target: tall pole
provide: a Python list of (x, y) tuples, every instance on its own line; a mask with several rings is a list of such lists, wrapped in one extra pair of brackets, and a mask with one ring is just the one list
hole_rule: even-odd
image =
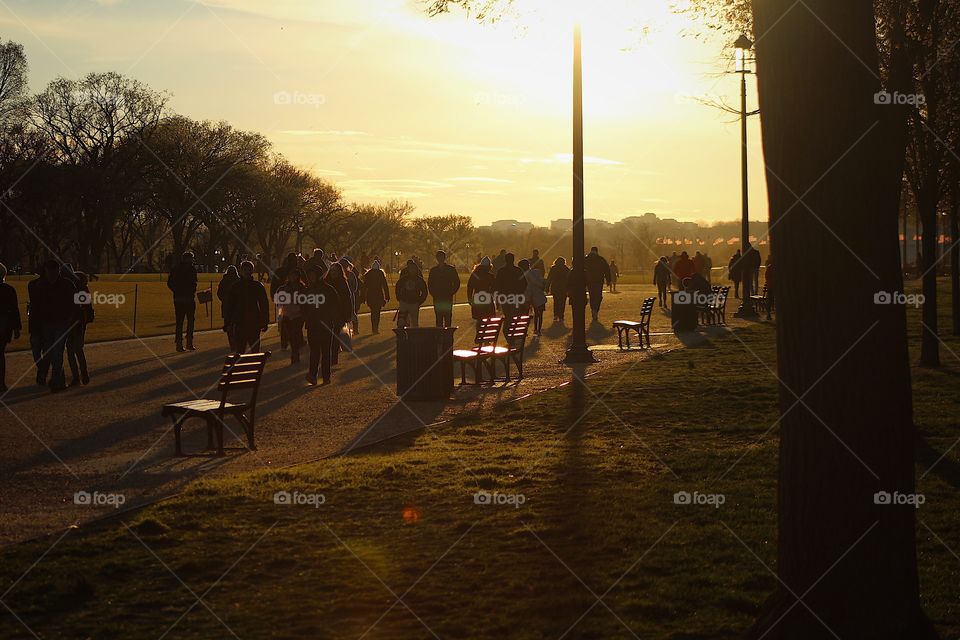
[[(747, 88), (746, 77), (749, 72), (748, 65), (748, 49), (741, 49), (742, 68), (737, 71), (741, 76), (741, 195), (742, 204), (741, 225), (741, 260), (752, 260), (752, 255), (748, 259), (748, 252), (752, 253), (753, 249), (750, 246), (749, 205), (748, 155), (747, 106)], [(753, 293), (753, 271), (745, 272), (741, 269), (743, 276), (742, 303), (734, 316), (752, 318), (756, 316), (751, 297)]]
[(582, 41), (580, 24), (576, 24), (574, 31), (573, 108), (573, 218), (572, 222), (573, 266), (571, 277), (574, 294), (572, 314), (573, 322), (572, 338), (564, 362), (570, 364), (596, 362), (586, 343), (585, 305), (579, 299), (585, 295), (586, 281), (584, 265), (585, 248), (584, 227), (584, 196), (583, 169), (584, 163), (582, 81)]

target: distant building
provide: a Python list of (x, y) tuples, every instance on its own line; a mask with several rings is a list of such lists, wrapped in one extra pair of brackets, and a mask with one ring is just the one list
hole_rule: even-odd
[(560, 219), (558, 220), (553, 220), (550, 225), (551, 231), (562, 232), (568, 231), (572, 229), (572, 219)]
[(490, 228), (495, 232), (514, 232), (527, 233), (531, 231), (535, 228), (535, 224), (528, 222), (523, 222), (515, 220), (501, 220), (491, 223)]

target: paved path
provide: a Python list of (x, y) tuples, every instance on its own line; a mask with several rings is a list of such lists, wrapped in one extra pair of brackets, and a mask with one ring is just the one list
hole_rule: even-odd
[[(113, 507), (74, 505), (74, 491), (123, 495), (126, 508), (175, 493), (199, 475), (221, 475), (315, 460), (445, 420), (457, 414), (479, 412), (497, 404), (570, 382), (572, 370), (559, 364), (569, 335), (569, 328), (547, 324), (544, 337), (528, 342), (526, 378), (519, 384), (459, 389), (449, 402), (400, 403), (395, 392), (394, 336), (385, 320), (383, 334), (358, 336), (355, 353), (344, 355), (329, 387), (310, 387), (303, 381), (305, 366), (290, 366), (288, 353), (281, 351), (273, 327), (263, 343), (274, 355), (265, 374), (258, 407), (257, 452), (232, 452), (222, 459), (203, 455), (175, 458), (169, 421), (159, 416), (162, 404), (205, 396), (214, 384), (227, 351), (222, 333), (207, 333), (198, 339), (199, 352), (177, 354), (170, 336), (91, 345), (87, 348), (92, 384), (54, 395), (34, 384), (35, 371), (27, 352), (8, 355), (8, 383), (19, 380), (0, 402), (0, 429), (4, 445), (0, 451), (0, 502), (5, 516), (0, 524), (0, 544), (6, 544), (82, 523), (109, 511)], [(635, 316), (647, 288), (630, 287), (623, 294), (607, 296), (603, 317), (609, 319)], [(604, 350), (589, 373), (646, 358), (644, 354)], [(473, 338), (468, 308), (456, 308), (457, 342), (464, 347)], [(205, 442), (203, 423), (193, 420), (185, 429), (187, 450), (199, 450)], [(616, 336), (609, 329), (598, 325), (590, 330), (592, 344), (616, 343)], [(653, 325), (654, 332), (669, 330), (669, 317), (656, 310)], [(663, 348), (680, 343), (670, 335), (654, 336), (655, 347)], [(361, 320), (361, 331), (369, 331), (369, 320)], [(420, 318), (425, 322), (432, 313), (425, 310)], [(434, 432), (442, 437), (442, 424)]]

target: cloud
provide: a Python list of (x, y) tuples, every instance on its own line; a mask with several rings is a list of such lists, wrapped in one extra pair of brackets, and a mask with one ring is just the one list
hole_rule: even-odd
[(250, 14), (283, 21), (313, 22), (342, 25), (368, 25), (371, 19), (381, 15), (400, 12), (407, 6), (406, 0), (363, 0), (359, 2), (338, 2), (310, 0), (194, 0), (194, 2), (216, 10), (226, 10)]
[[(567, 153), (556, 153), (551, 156), (544, 158), (522, 158), (521, 162), (525, 164), (571, 164), (573, 159), (573, 154)], [(625, 164), (624, 162), (603, 158), (591, 156), (584, 156), (584, 164), (611, 166), (621, 166)]]
[(346, 137), (369, 136), (370, 134), (364, 131), (346, 130), (280, 130), (279, 134), (294, 136), (321, 136)]

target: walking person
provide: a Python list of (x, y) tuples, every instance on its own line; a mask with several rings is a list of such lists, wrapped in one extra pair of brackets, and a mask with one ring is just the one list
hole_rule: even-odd
[(59, 264), (54, 260), (48, 260), (43, 266), (43, 276), (33, 290), (31, 300), (31, 312), (36, 314), (42, 337), (42, 356), (38, 370), (38, 382), (46, 379), (49, 370), (51, 376), (49, 384), (52, 393), (58, 393), (66, 388), (64, 372), (64, 353), (67, 337), (76, 319), (76, 288), (71, 281), (64, 277)]
[(593, 322), (598, 322), (603, 295), (604, 284), (611, 285), (612, 277), (610, 267), (606, 260), (600, 255), (597, 247), (592, 247), (590, 252), (584, 259), (584, 266)]
[(741, 262), (741, 251), (737, 250), (728, 263), (728, 278), (734, 283), (735, 295), (736, 300), (740, 298), (740, 287), (742, 279), (742, 272), (743, 266)]
[(390, 292), (386, 276), (383, 270), (379, 259), (375, 259), (370, 269), (363, 276), (363, 299), (371, 311), (371, 324), (373, 334), (379, 334), (379, 328), (382, 308), (390, 301)]
[(227, 295), (227, 301), (224, 307), (225, 325), (232, 327), (234, 335), (234, 352), (239, 353), (257, 353), (261, 351), (261, 334), (266, 331), (269, 325), (269, 303), (266, 290), (262, 283), (254, 279), (254, 264), (250, 261), (243, 261), (239, 267), (240, 279), (231, 288)]
[(553, 300), (553, 306), (554, 322), (564, 322), (565, 310), (569, 284), (570, 270), (567, 266), (565, 258), (559, 256), (555, 261), (550, 270), (547, 280), (545, 292), (552, 294)]
[(487, 257), (482, 257), (471, 273), (467, 285), (467, 291), (468, 301), (471, 307), (471, 314), (476, 323), (478, 331), (483, 319), (495, 316), (496, 308), (494, 297), (495, 277), (493, 271), (492, 261)]
[(609, 289), (611, 293), (617, 293), (617, 285), (620, 275), (620, 271), (618, 266), (615, 260), (612, 260), (609, 265), (611, 273), (611, 278), (610, 285)]
[(772, 258), (772, 255), (768, 255), (765, 272), (765, 285), (767, 290), (766, 301), (766, 320), (772, 320), (771, 313), (775, 304), (775, 269)]
[(89, 384), (89, 373), (84, 349), (86, 326), (94, 321), (95, 315), (88, 286), (89, 278), (85, 272), (74, 272), (77, 282), (77, 293), (82, 295), (76, 296), (77, 308), (75, 318), (75, 323), (67, 339), (66, 346), (67, 358), (72, 377), (70, 387)]
[(436, 322), (436, 327), (452, 327), (453, 302), (454, 296), (461, 286), (460, 278), (456, 268), (446, 263), (446, 253), (440, 249), (435, 255), (437, 265), (430, 269), (428, 277), (428, 291), (433, 297)]
[(282, 325), (288, 340), (291, 352), (290, 364), (294, 365), (300, 362), (301, 349), (304, 343), (303, 329), (305, 320), (301, 307), (307, 285), (303, 273), (299, 268), (288, 271), (286, 282), (279, 287), (274, 297), (274, 302), (277, 309), (278, 323)]
[(325, 277), (328, 284), (333, 287), (337, 294), (337, 321), (333, 329), (334, 339), (332, 343), (331, 359), (332, 365), (339, 365), (339, 354), (343, 350), (345, 338), (343, 336), (344, 327), (350, 323), (353, 313), (353, 299), (342, 263), (338, 261), (332, 264)]
[(542, 332), (543, 318), (545, 308), (547, 301), (545, 292), (546, 282), (541, 271), (533, 269), (528, 260), (524, 260), (518, 265), (524, 272), (524, 276), (526, 283), (524, 295), (526, 302), (533, 311), (533, 328), (535, 336), (540, 336)]
[(660, 307), (664, 307), (668, 306), (668, 292), (670, 288), (672, 275), (670, 269), (668, 260), (666, 256), (661, 256), (654, 268), (654, 276), (653, 281), (658, 290), (658, 302)]
[[(217, 287), (217, 295), (221, 308), (221, 317), (225, 319), (225, 305), (227, 296), (232, 286), (238, 282), (240, 278), (237, 267), (233, 265), (229, 265), (225, 271)], [(227, 335), (229, 347), (232, 352), (236, 352), (234, 335), (231, 327), (224, 324), (223, 330)]]
[(526, 286), (526, 281), (523, 270), (514, 264), (515, 257), (513, 253), (506, 253), (504, 260), (504, 266), (496, 273), (494, 286), (495, 292), (495, 302), (499, 307), (504, 320), (503, 328), (505, 335), (511, 320), (514, 316), (521, 315), (523, 310), (528, 306), (525, 298)]
[(354, 336), (359, 333), (359, 325), (358, 314), (361, 303), (360, 288), (361, 290), (361, 283), (352, 260), (349, 256), (343, 256), (340, 260), (351, 296), (351, 317), (349, 322), (352, 326)]
[(544, 262), (540, 255), (539, 249), (533, 249), (532, 256), (529, 261), (530, 269), (537, 271), (539, 271), (540, 275), (546, 277), (546, 271)]
[(42, 368), (43, 348), (42, 328), (39, 318), (39, 311), (33, 307), (32, 301), (38, 298), (37, 289), (40, 285), (43, 275), (30, 281), (27, 286), (28, 295), (27, 312), (27, 316), (29, 340), (33, 361), (37, 370), (36, 381), (37, 386), (46, 386), (46, 381), (45, 376), (41, 378), (41, 372), (46, 370)]
[(7, 274), (7, 268), (0, 262), (0, 394), (4, 394), (8, 391), (5, 374), (6, 369), (5, 354), (6, 346), (15, 339), (19, 339), (22, 327), (16, 290), (4, 281)]
[(177, 352), (184, 352), (184, 321), (186, 321), (186, 350), (195, 351), (194, 338), (195, 315), (196, 307), (195, 296), (197, 288), (197, 271), (194, 265), (194, 254), (190, 250), (182, 254), (180, 263), (172, 268), (167, 279), (167, 285), (173, 294), (176, 327), (175, 332), (175, 342)]
[(687, 252), (683, 251), (673, 267), (673, 273), (679, 282), (678, 290), (684, 290), (686, 284), (686, 280), (692, 276), (697, 272), (696, 266), (694, 262), (689, 256)]
[[(284, 259), (281, 265), (271, 274), (270, 287), (270, 297), (273, 298), (276, 292), (286, 281), (288, 272), (298, 267), (298, 256), (294, 253), (290, 251)], [(285, 351), (288, 347), (288, 340), (283, 327), (278, 321), (278, 330), (280, 342), (280, 349)]]
[(747, 243), (740, 261), (742, 265), (743, 291), (743, 298), (746, 302), (745, 305), (749, 305), (751, 297), (756, 291), (755, 283), (758, 278), (760, 264), (761, 264), (759, 252), (749, 243)]
[(325, 385), (330, 383), (333, 351), (341, 312), (341, 303), (337, 290), (324, 278), (327, 271), (325, 265), (317, 265), (307, 271), (307, 285), (305, 303), (300, 307), (304, 314), (309, 348), (309, 364), (305, 380), (311, 385), (316, 385), (319, 377)]
[[(575, 309), (579, 307), (584, 310), (588, 303), (588, 286), (585, 280), (582, 287), (578, 289), (574, 284), (574, 278), (570, 277), (568, 281), (567, 296), (570, 306)], [(573, 258), (573, 269), (578, 268), (578, 262), (584, 259), (576, 256)]]
[(403, 326), (419, 327), (419, 308), (426, 299), (428, 294), (427, 286), (416, 263), (410, 258), (402, 271), (395, 287), (395, 292), (398, 303), (398, 321)]

